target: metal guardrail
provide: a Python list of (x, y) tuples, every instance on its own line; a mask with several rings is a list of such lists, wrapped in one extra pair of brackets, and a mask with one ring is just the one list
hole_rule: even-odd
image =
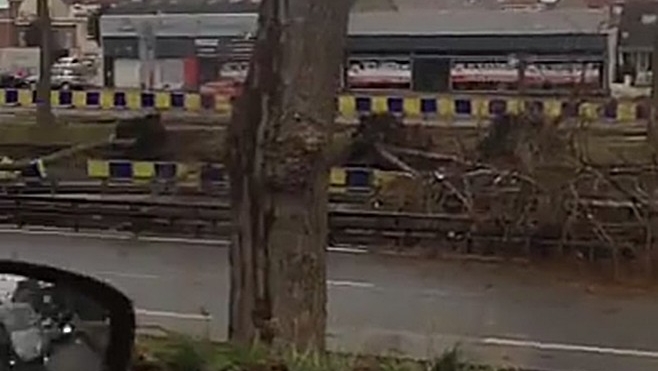
[[(39, 195), (0, 195), (0, 222), (21, 227), (29, 225), (68, 228), (75, 230), (107, 230), (127, 232), (137, 235), (150, 235), (215, 239), (228, 237), (232, 227), (229, 203), (223, 202), (164, 201), (144, 200), (127, 201), (123, 199), (93, 199), (78, 197)], [(560, 243), (559, 238), (548, 236), (532, 236), (532, 234), (506, 235), (497, 229), (494, 219), (490, 222), (491, 229), (473, 230), (474, 221), (466, 214), (432, 214), (358, 210), (332, 206), (329, 212), (329, 245), (348, 245), (385, 246), (406, 248), (430, 243), (432, 247), (447, 247), (460, 252), (476, 254), (486, 253), (493, 246), (504, 246), (506, 251), (526, 251), (530, 247), (554, 246)], [(571, 246), (597, 248), (600, 243), (595, 239), (585, 237), (577, 241), (568, 241)], [(482, 226), (483, 220), (478, 219), (478, 226)]]
[[(173, 183), (148, 183), (138, 184), (130, 182), (111, 182), (96, 180), (87, 180), (85, 181), (41, 181), (35, 182), (17, 181), (0, 183), (0, 194), (15, 195), (69, 195), (73, 194), (106, 195), (137, 195), (197, 197), (226, 199), (229, 195), (229, 186), (227, 182), (219, 182), (207, 183), (201, 187), (198, 183), (189, 182)], [(352, 188), (342, 188), (342, 192), (330, 192), (330, 202), (340, 204), (367, 204), (373, 191), (371, 188)]]

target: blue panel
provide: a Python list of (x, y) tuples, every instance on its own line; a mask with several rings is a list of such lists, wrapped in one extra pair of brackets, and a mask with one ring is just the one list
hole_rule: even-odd
[(175, 179), (177, 174), (177, 163), (155, 163), (155, 170), (156, 178), (161, 179)]
[(638, 120), (642, 120), (649, 119), (650, 115), (650, 110), (648, 106), (644, 104), (637, 104), (636, 107), (636, 117)]
[(616, 100), (612, 99), (605, 104), (604, 109), (604, 117), (608, 119), (616, 119), (617, 117), (617, 107), (618, 105)]
[(131, 179), (133, 175), (132, 167), (132, 163), (129, 161), (110, 161), (109, 166), (110, 178), (117, 179)]
[(204, 109), (213, 110), (215, 109), (215, 96), (211, 94), (202, 94), (201, 97), (201, 105)]
[(145, 92), (141, 93), (141, 104), (142, 108), (153, 108), (155, 105), (155, 94), (151, 92)]
[(492, 115), (502, 115), (507, 113), (507, 101), (502, 99), (494, 99), (490, 101), (489, 102), (489, 113)]
[(404, 111), (404, 99), (401, 97), (389, 97), (388, 100), (388, 109), (390, 113), (398, 114), (402, 114)]
[(371, 99), (370, 97), (356, 96), (355, 99), (356, 108), (357, 112), (362, 113), (370, 113), (372, 109), (372, 104)]
[(371, 186), (371, 173), (372, 173), (370, 169), (347, 169), (346, 173), (347, 177), (347, 187), (366, 188)]
[(62, 106), (68, 106), (72, 105), (72, 99), (73, 95), (71, 91), (60, 91), (59, 94), (59, 105)]
[(455, 113), (459, 115), (471, 115), (472, 113), (472, 107), (471, 100), (469, 99), (455, 99)]
[(421, 98), (420, 102), (421, 108), (420, 106), (421, 112), (422, 114), (427, 115), (436, 115), (438, 112), (438, 107), (437, 100), (433, 98)]
[(8, 104), (14, 104), (18, 103), (18, 91), (15, 89), (10, 89), (5, 91), (5, 103)]
[(123, 92), (115, 92), (114, 95), (114, 106), (117, 108), (121, 108), (126, 107), (127, 104), (126, 99), (126, 94)]
[(86, 92), (86, 105), (89, 106), (99, 106), (100, 104), (101, 95), (100, 92), (96, 91), (88, 91), (90, 92)]
[(544, 105), (543, 101), (537, 100), (530, 100), (532, 101), (527, 101), (525, 104), (526, 112), (537, 112), (543, 114), (544, 110)]
[(577, 117), (579, 114), (579, 105), (577, 102), (573, 101), (564, 101), (566, 102), (562, 102), (562, 114), (566, 117)]
[(201, 180), (204, 182), (213, 182), (224, 181), (226, 178), (225, 174), (225, 170), (223, 166), (218, 164), (206, 164), (202, 166), (201, 173)]
[(183, 93), (172, 92), (171, 95), (171, 100), (172, 108), (184, 108), (185, 106), (185, 94)]

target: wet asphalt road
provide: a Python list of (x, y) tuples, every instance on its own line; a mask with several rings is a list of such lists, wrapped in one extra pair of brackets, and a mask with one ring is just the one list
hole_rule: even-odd
[[(333, 349), (384, 353), (402, 352), (421, 357), (433, 356), (456, 343), (461, 343), (468, 357), (480, 362), (520, 365), (548, 370), (639, 371), (658, 369), (658, 332), (654, 323), (658, 309), (658, 298), (647, 296), (603, 296), (590, 294), (573, 285), (542, 283), (533, 273), (505, 275), (498, 266), (434, 262), (358, 254), (330, 253), (329, 258), (329, 343)], [(108, 238), (62, 236), (48, 233), (26, 234), (4, 231), (0, 236), (0, 258), (10, 258), (45, 263), (88, 273), (110, 281), (134, 299), (140, 325), (158, 325), (199, 335), (207, 334), (216, 339), (225, 339), (227, 326), (228, 274), (227, 248), (217, 245), (194, 245), (183, 242), (149, 242)]]

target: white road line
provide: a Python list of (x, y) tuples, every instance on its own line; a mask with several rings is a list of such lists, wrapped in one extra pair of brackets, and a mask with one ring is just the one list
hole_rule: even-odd
[(332, 280), (328, 280), (327, 283), (330, 286), (348, 287), (367, 288), (373, 288), (376, 286), (372, 283), (368, 282), (350, 281)]
[(166, 311), (158, 311), (142, 309), (135, 309), (135, 313), (138, 315), (153, 317), (159, 317), (176, 319), (191, 320), (207, 321), (212, 319), (212, 316), (208, 315), (191, 313), (182, 313)]
[(482, 339), (480, 342), (486, 345), (490, 345), (509, 346), (535, 349), (542, 350), (569, 351), (576, 352), (602, 354), (605, 355), (626, 356), (648, 358), (658, 358), (658, 351), (653, 351), (634, 349), (629, 349), (580, 345), (570, 344), (550, 343), (535, 341), (531, 341), (497, 338), (491, 337)]
[[(122, 272), (106, 271), (96, 272), (96, 274), (103, 276), (111, 276), (123, 278), (138, 279), (160, 279), (161, 276), (151, 274), (133, 273)], [(328, 280), (327, 283), (330, 286), (354, 287), (361, 288), (374, 288), (375, 286), (373, 283), (357, 281), (341, 280)]]
[(157, 275), (147, 274), (135, 273), (113, 272), (107, 271), (109, 272), (97, 272), (98, 275), (105, 276), (112, 276), (124, 278), (139, 279), (158, 279), (161, 277)]

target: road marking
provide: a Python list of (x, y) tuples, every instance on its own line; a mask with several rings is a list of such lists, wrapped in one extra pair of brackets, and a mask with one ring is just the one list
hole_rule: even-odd
[(112, 276), (124, 278), (139, 279), (158, 279), (161, 277), (157, 275), (148, 274), (134, 273), (112, 272), (110, 271), (108, 272), (97, 272), (98, 275)]
[(328, 280), (327, 283), (330, 286), (348, 287), (367, 288), (373, 288), (376, 286), (372, 283), (366, 282), (352, 281), (330, 280)]
[[(121, 272), (105, 271), (95, 272), (99, 275), (104, 276), (111, 276), (124, 278), (137, 279), (160, 279), (162, 276), (150, 274), (134, 273)], [(342, 280), (327, 280), (327, 284), (330, 286), (355, 287), (362, 288), (372, 288), (376, 286), (373, 283), (356, 281)]]
[(159, 317), (176, 319), (193, 320), (199, 320), (204, 321), (211, 320), (212, 316), (204, 314), (187, 313), (183, 313), (166, 311), (158, 311), (142, 309), (135, 309), (135, 314), (140, 315), (154, 317)]
[(490, 345), (511, 346), (516, 347), (531, 348), (541, 350), (546, 350), (567, 351), (599, 354), (648, 358), (658, 358), (658, 351), (651, 351), (645, 350), (604, 347), (570, 344), (550, 343), (535, 341), (530, 341), (496, 338), (491, 337), (480, 340), (483, 344)]

